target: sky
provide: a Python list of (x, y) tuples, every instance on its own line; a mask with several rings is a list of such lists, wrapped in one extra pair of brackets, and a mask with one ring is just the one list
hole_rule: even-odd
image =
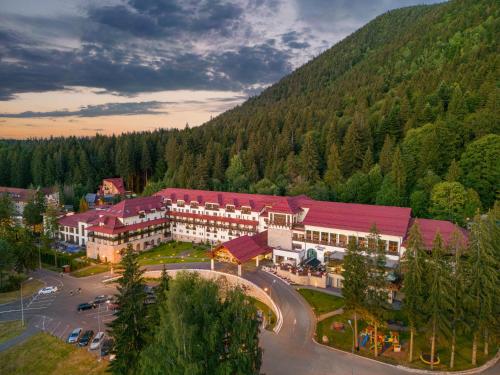
[(215, 116), (245, 101), (356, 30), (378, 15), (388, 10), (410, 5), (437, 2), (433, 0), (67, 0), (0, 0), (0, 138), (21, 138), (106, 134), (200, 125)]

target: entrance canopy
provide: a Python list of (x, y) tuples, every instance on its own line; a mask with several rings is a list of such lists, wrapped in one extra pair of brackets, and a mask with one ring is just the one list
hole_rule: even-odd
[(213, 256), (223, 261), (227, 261), (240, 264), (244, 263), (258, 256), (270, 253), (272, 250), (267, 244), (267, 231), (265, 231), (252, 236), (245, 235), (223, 243), (213, 250)]

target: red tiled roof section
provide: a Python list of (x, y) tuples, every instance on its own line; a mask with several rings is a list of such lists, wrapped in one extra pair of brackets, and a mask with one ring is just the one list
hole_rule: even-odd
[(428, 219), (413, 219), (410, 228), (414, 222), (418, 222), (424, 244), (427, 249), (432, 249), (434, 239), (437, 233), (439, 232), (443, 240), (445, 246), (449, 245), (455, 231), (457, 230), (462, 237), (462, 245), (466, 246), (468, 242), (468, 232), (464, 229), (448, 221)]
[(8, 187), (0, 187), (0, 194), (6, 193), (9, 194), (12, 200), (18, 202), (26, 202), (31, 198), (32, 198), (36, 191), (32, 189), (27, 189)]
[(64, 216), (59, 221), (60, 226), (77, 227), (79, 222), (89, 223), (92, 221), (96, 220), (103, 211), (97, 210), (90, 210), (85, 212)]
[(103, 180), (114, 185), (117, 190), (121, 194), (125, 194), (126, 192), (123, 180), (120, 176), (119, 178), (107, 178)]
[(107, 215), (115, 216), (119, 218), (125, 218), (139, 215), (139, 211), (149, 212), (153, 210), (160, 211), (163, 207), (163, 201), (161, 197), (157, 196), (153, 196), (149, 197), (142, 197), (124, 200), (112, 206), (105, 211)]
[(301, 202), (301, 206), (309, 209), (302, 223), (305, 225), (349, 230), (363, 232), (369, 232), (374, 223), (381, 234), (392, 235), (402, 237), (406, 236), (411, 217), (411, 208), (387, 206), (380, 206), (361, 204), (316, 201), (308, 199)]
[(259, 255), (266, 254), (273, 250), (267, 245), (267, 239), (268, 233), (265, 231), (252, 236), (245, 235), (226, 242), (221, 245), (227, 249), (241, 264)]
[(165, 199), (170, 199), (174, 202), (182, 199), (187, 205), (192, 201), (196, 201), (201, 205), (208, 203), (218, 203), (221, 209), (228, 205), (233, 205), (238, 209), (243, 206), (247, 206), (251, 208), (253, 212), (261, 212), (266, 206), (273, 207), (268, 210), (289, 213), (297, 213), (300, 209), (298, 204), (298, 200), (304, 200), (309, 198), (304, 196), (292, 197), (242, 193), (210, 191), (174, 188), (168, 188), (158, 192), (155, 195), (163, 197)]
[(102, 225), (94, 225), (87, 228), (86, 230), (100, 233), (111, 234), (118, 234), (130, 231), (146, 228), (150, 226), (167, 223), (168, 219), (164, 218), (156, 219), (137, 223), (128, 225), (124, 225), (115, 218), (119, 224), (115, 225), (117, 223), (112, 221), (106, 225), (100, 226)]
[(225, 223), (233, 223), (237, 224), (253, 226), (257, 226), (259, 222), (252, 220), (248, 220), (218, 216), (198, 214), (185, 212), (180, 212), (172, 211), (167, 214), (170, 216), (177, 217), (192, 218), (211, 221), (215, 221)]

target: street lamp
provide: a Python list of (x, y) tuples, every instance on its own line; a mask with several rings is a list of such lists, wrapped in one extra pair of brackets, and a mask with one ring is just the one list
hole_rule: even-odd
[(22, 323), (22, 327), (24, 327), (24, 315), (23, 298), (23, 294), (22, 289), (23, 283), (29, 281), (33, 279), (34, 278), (30, 277), (28, 279), (22, 282), (21, 282), (20, 286), (21, 300), (21, 311)]
[(353, 336), (352, 343), (352, 352), (354, 355), (354, 347), (355, 343), (354, 330), (350, 319), (349, 318), (348, 323), (351, 328), (352, 332), (352, 338)]

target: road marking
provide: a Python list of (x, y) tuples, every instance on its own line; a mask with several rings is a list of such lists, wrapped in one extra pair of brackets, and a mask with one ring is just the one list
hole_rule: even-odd
[[(32, 308), (26, 308), (22, 309), (26, 312), (27, 311), (36, 310), (40, 310), (48, 308), (46, 307), (34, 307)], [(20, 309), (14, 309), (12, 310), (0, 311), (0, 314), (14, 312), (19, 312), (22, 310)]]
[(55, 327), (54, 329), (53, 327), (52, 334), (55, 335), (55, 332), (61, 323), (60, 320)]

